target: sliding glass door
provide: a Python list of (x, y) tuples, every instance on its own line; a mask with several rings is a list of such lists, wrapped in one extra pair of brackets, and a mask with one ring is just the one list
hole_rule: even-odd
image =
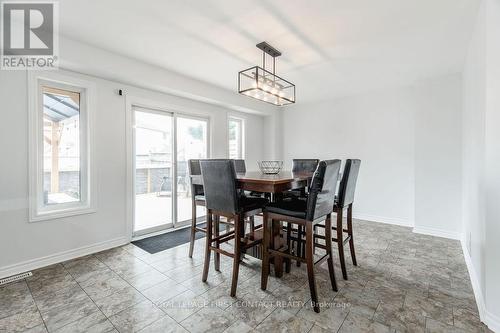
[[(203, 118), (197, 118), (166, 112), (137, 107), (133, 107), (134, 138), (133, 143), (134, 155), (134, 237), (162, 230), (186, 225), (191, 219), (191, 198), (188, 165), (188, 159), (199, 159), (208, 157), (208, 120)], [(205, 213), (203, 209), (198, 209), (197, 216), (203, 219)]]
[[(176, 201), (177, 209), (176, 221), (178, 226), (189, 224), (192, 218), (191, 197), (188, 173), (188, 163), (189, 159), (203, 159), (208, 157), (208, 124), (205, 119), (182, 117), (184, 116), (176, 116), (176, 139), (177, 175), (178, 181)], [(205, 208), (197, 206), (197, 219), (204, 219), (205, 213)]]
[(172, 184), (174, 159), (173, 152), (173, 115), (165, 112), (160, 112), (139, 108), (134, 108), (135, 152), (135, 200), (134, 233), (138, 235), (156, 231), (173, 226), (173, 205), (172, 200), (173, 188)]

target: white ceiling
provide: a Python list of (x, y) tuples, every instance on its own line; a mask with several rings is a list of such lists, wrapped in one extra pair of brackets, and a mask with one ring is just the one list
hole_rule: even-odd
[(284, 53), (278, 60), (277, 73), (297, 85), (297, 102), (322, 100), (366, 91), (385, 85), (407, 84), (419, 79), (461, 71), (468, 42), (480, 0), (245, 0), (162, 0), (140, 1), (108, 0), (61, 0), (60, 5), (60, 33), (65, 36), (171, 70), (235, 91), (238, 71), (261, 62), (261, 53), (254, 45), (264, 39)]

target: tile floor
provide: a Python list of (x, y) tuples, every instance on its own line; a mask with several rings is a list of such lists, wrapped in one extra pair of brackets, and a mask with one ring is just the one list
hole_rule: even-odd
[(186, 245), (151, 255), (132, 245), (128, 245), (34, 271), (33, 277), (0, 288), (0, 332), (248, 332), (252, 331), (275, 332), (489, 332), (479, 320), (478, 312), (459, 242), (445, 239), (415, 234), (408, 228), (362, 221), (354, 221), (358, 267), (352, 266), (348, 253), (348, 281), (343, 281), (337, 264), (336, 269), (339, 292), (332, 292), (325, 265), (317, 269), (317, 281), (322, 309), (320, 314), (314, 313), (308, 303), (309, 293), (305, 268), (292, 265), (292, 272), (279, 279), (270, 277), (268, 291), (260, 291), (260, 261), (247, 256), (241, 269), (237, 297), (229, 297), (231, 262), (229, 258), (222, 257), (221, 273), (215, 272), (212, 264), (207, 284), (201, 282), (204, 239), (197, 241), (194, 259), (188, 259)]

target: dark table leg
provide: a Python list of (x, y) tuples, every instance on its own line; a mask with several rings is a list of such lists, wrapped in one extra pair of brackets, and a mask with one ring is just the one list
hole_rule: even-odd
[[(279, 249), (282, 244), (281, 236), (282, 222), (276, 220), (272, 220), (272, 224), (271, 229), (272, 232), (270, 242), (270, 248), (275, 249)], [(274, 265), (275, 275), (277, 277), (282, 277), (283, 273), (283, 258), (280, 257), (276, 258), (272, 257), (274, 258), (270, 258), (270, 263)], [(256, 247), (248, 250), (247, 254), (262, 260), (262, 256), (259, 252)], [(276, 193), (270, 193), (270, 201), (273, 202), (277, 199)]]

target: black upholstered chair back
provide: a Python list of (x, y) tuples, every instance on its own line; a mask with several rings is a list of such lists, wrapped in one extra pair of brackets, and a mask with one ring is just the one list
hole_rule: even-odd
[(241, 159), (234, 159), (233, 161), (236, 173), (246, 173), (246, 167), (245, 160)]
[(328, 160), (319, 162), (318, 166), (315, 172), (309, 188), (309, 193), (307, 201), (307, 206), (306, 219), (312, 221), (333, 212), (333, 205), (335, 201), (335, 195), (341, 162), (341, 161), (337, 159), (335, 160)]
[(219, 211), (235, 214), (239, 211), (238, 203), (238, 194), (236, 186), (236, 174), (233, 161), (229, 159), (225, 160), (200, 160), (201, 170), (204, 186), (206, 208)]
[[(200, 175), (201, 175), (201, 171), (200, 160), (198, 159), (191, 159), (188, 161), (188, 165), (189, 175), (193, 176)], [(203, 185), (197, 184), (193, 184), (191, 181), (191, 189), (193, 197), (197, 195), (202, 195), (204, 194)]]
[(316, 169), (318, 165), (319, 161), (318, 159), (293, 159), (292, 170), (292, 172), (304, 172), (311, 173), (315, 172)]
[(342, 179), (340, 183), (338, 198), (338, 207), (345, 207), (353, 203), (355, 191), (361, 160), (357, 159), (347, 159), (344, 169)]

